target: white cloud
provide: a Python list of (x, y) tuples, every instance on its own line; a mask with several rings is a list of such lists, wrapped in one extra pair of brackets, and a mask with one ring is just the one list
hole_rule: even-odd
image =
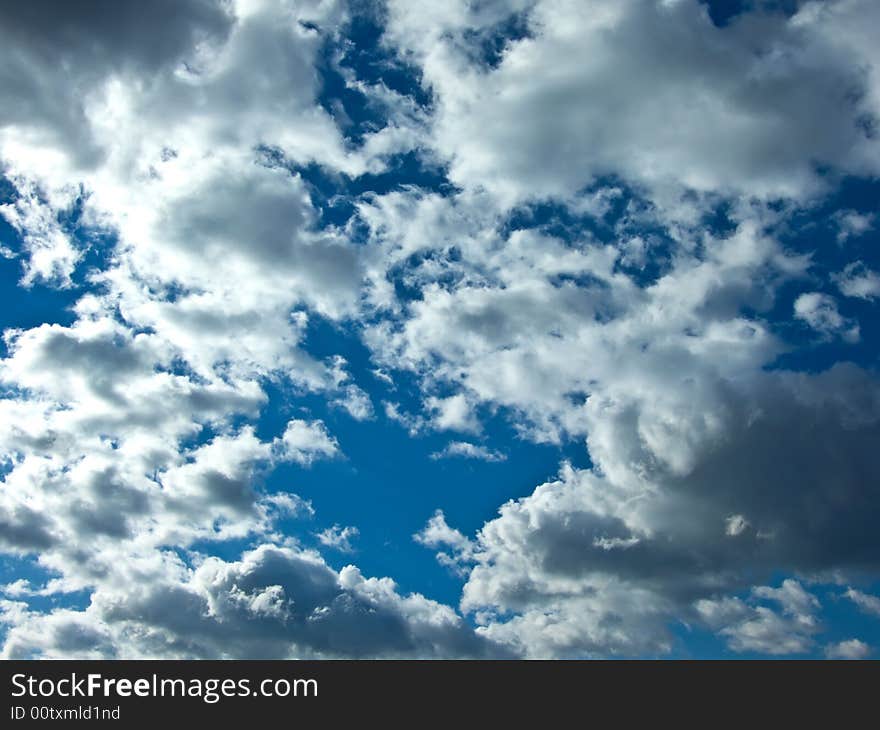
[(741, 535), (749, 527), (749, 523), (743, 515), (731, 515), (725, 519), (725, 533), (727, 536), (734, 537)]
[(795, 580), (786, 579), (778, 589), (764, 586), (753, 588), (752, 600), (768, 600), (779, 604), (780, 612), (762, 605), (754, 606), (737, 599), (708, 600), (704, 599), (697, 602), (696, 609), (703, 620), (727, 639), (728, 646), (735, 652), (757, 652), (778, 655), (806, 653), (813, 647), (813, 637), (820, 629), (815, 613), (819, 607), (818, 601)]
[(207, 658), (276, 657), (473, 657), (504, 656), (504, 649), (476, 635), (453, 610), (416, 594), (400, 595), (391, 579), (365, 578), (354, 565), (335, 572), (315, 553), (264, 544), (245, 554), (240, 561), (227, 562), (215, 557), (206, 558), (193, 572), (187, 570), (167, 554), (155, 565), (117, 565), (113, 581), (105, 581), (84, 612), (58, 610), (39, 614), (15, 605), (6, 611), (12, 624), (3, 650), (8, 658), (91, 656), (98, 658), (149, 657)]
[(489, 449), (485, 446), (473, 444), (469, 442), (453, 441), (448, 444), (440, 451), (431, 454), (431, 458), (436, 459), (455, 457), (480, 460), (490, 462), (497, 462), (506, 460), (506, 456), (502, 453)]
[[(469, 189), (483, 186), (507, 204), (526, 198), (568, 197), (600, 175), (620, 175), (666, 196), (680, 184), (701, 191), (728, 191), (768, 197), (810, 195), (823, 185), (813, 169), (816, 161), (856, 172), (878, 170), (877, 146), (859, 123), (861, 116), (878, 112), (877, 56), (865, 30), (876, 20), (876, 5), (858, 0), (822, 5), (807, 2), (791, 19), (779, 14), (747, 13), (722, 28), (713, 26), (704, 5), (693, 0), (671, 3), (608, 0), (587, 5), (571, 0), (479, 4), (455, 2), (442, 12), (428, 14), (406, 2), (390, 2), (389, 40), (416, 59), (438, 101), (432, 141), (450, 163), (452, 180)], [(473, 41), (517, 11), (526, 11), (528, 36), (508, 43), (495, 67), (485, 66)]]
[(6, 595), (14, 598), (32, 595), (34, 592), (28, 580), (24, 579), (19, 579), (4, 585), (0, 586), (0, 591)]
[[(3, 550), (32, 558), (52, 577), (41, 587), (12, 582), (4, 588), (11, 598), (86, 589), (93, 597), (88, 609), (38, 612), (5, 600), (8, 656), (557, 656), (662, 654), (671, 648), (670, 621), (704, 618), (738, 651), (799, 653), (815, 647), (820, 627), (816, 602), (795, 580), (734, 598), (773, 572), (820, 575), (875, 566), (880, 387), (873, 372), (843, 363), (815, 375), (778, 370), (789, 332), (772, 321), (783, 287), (802, 286), (813, 261), (783, 244), (793, 217), (841, 173), (877, 175), (880, 158), (865, 121), (880, 111), (875, 4), (857, 0), (802, 4), (794, 15), (750, 12), (717, 29), (700, 3), (593, 2), (389, 3), (385, 48), (417, 67), (434, 103), (426, 110), (348, 76), (390, 119), (356, 146), (319, 102), (318, 56), (349, 13), (341, 2), (166, 2), (159, 12), (120, 2), (99, 15), (55, 2), (50, 23), (24, 3), (0, 8), (0, 157), (18, 197), (1, 212), (22, 237), (25, 283), (69, 284), (84, 253), (58, 220), (80, 196), (83, 226), (114, 238), (105, 266), (75, 305), (71, 322), (5, 332), (8, 352), (2, 363), (0, 532)], [(520, 437), (543, 444), (585, 443), (590, 468), (561, 464), (559, 476), (501, 507), (498, 515), (469, 537), (435, 514), (416, 539), (465, 578), (461, 607), (479, 623), (477, 634), (456, 611), (349, 566), (338, 572), (277, 529), (281, 518), (313, 515), (312, 505), (289, 493), (267, 493), (263, 478), (283, 459), (305, 466), (342, 453), (322, 420), (293, 418), (277, 439), (263, 441), (251, 425), (266, 403), (270, 380), (287, 396), (317, 395), (361, 421), (373, 418), (373, 404), (340, 357), (317, 358), (308, 352), (310, 325), (320, 317), (363, 336), (377, 379), (402, 388), (384, 412), (415, 435), (431, 430), (477, 435), (485, 415), (508, 419)], [(349, 226), (323, 226), (306, 179), (292, 170), (315, 163), (330, 177), (382, 172), (391, 154), (412, 149), (447, 170), (454, 186), (441, 195), (406, 186), (349, 199), (358, 216)], [(828, 293), (797, 291), (793, 313), (822, 338), (859, 339), (858, 326)], [(842, 294), (872, 302), (879, 292), (876, 273), (856, 260), (834, 279)], [(573, 223), (514, 225), (511, 206), (550, 197)], [(478, 47), (516, 11), (528, 32), (489, 63)], [(266, 543), (236, 561), (176, 552), (228, 538)], [(847, 209), (834, 217), (842, 240), (858, 245), (874, 219)], [(436, 455), (500, 460), (502, 453), (458, 439)], [(349, 550), (356, 528), (335, 526), (317, 534), (321, 545)], [(724, 202), (730, 231), (708, 231), (703, 216)], [(422, 411), (408, 412), (401, 375), (414, 378)], [(876, 598), (851, 589), (848, 597), (869, 613)], [(846, 641), (828, 652), (863, 651)]]
[(847, 265), (841, 274), (834, 278), (843, 296), (871, 300), (880, 297), (880, 275), (869, 269), (861, 262), (854, 262)]
[(411, 436), (418, 435), (425, 427), (425, 420), (423, 417), (402, 411), (400, 404), (387, 401), (384, 401), (383, 406), (386, 418), (392, 421), (400, 424), (406, 428)]
[(311, 465), (316, 459), (337, 457), (340, 453), (337, 441), (329, 435), (322, 421), (307, 421), (300, 419), (294, 419), (289, 421), (280, 440), (280, 455), (282, 459), (294, 461), (305, 466)]
[(342, 527), (338, 525), (334, 525), (316, 534), (318, 541), (325, 546), (339, 551), (345, 553), (351, 553), (355, 551), (351, 541), (359, 536), (359, 532), (358, 528), (351, 526)]
[(287, 516), (297, 517), (304, 516), (309, 518), (314, 517), (315, 511), (311, 501), (304, 499), (298, 495), (284, 492), (265, 496), (263, 501), (267, 506), (270, 505), (284, 515)]
[(438, 430), (449, 430), (461, 432), (479, 432), (480, 425), (473, 410), (472, 404), (468, 400), (465, 394), (460, 393), (455, 395), (443, 398), (432, 396), (426, 399), (425, 404), (427, 409), (431, 414), (431, 425)]
[(812, 328), (825, 337), (839, 336), (849, 342), (857, 342), (860, 337), (860, 330), (858, 324), (840, 314), (835, 299), (829, 295), (816, 292), (810, 292), (799, 295), (794, 304), (794, 316), (806, 323)]
[(826, 658), (831, 659), (859, 660), (868, 658), (871, 653), (871, 647), (860, 640), (856, 639), (850, 639), (826, 646), (825, 651)]
[(19, 194), (15, 202), (0, 205), (0, 214), (21, 236), (26, 255), (22, 285), (29, 286), (39, 281), (67, 286), (71, 285), (71, 275), (82, 254), (75, 246), (68, 235), (63, 231), (57, 219), (58, 212), (47, 202), (42, 202), (34, 185), (23, 180), (17, 185)]
[(852, 601), (859, 609), (868, 614), (880, 617), (880, 598), (863, 592), (853, 588), (849, 588), (844, 595)]
[(837, 242), (843, 243), (852, 238), (858, 238), (873, 229), (876, 218), (874, 214), (862, 214), (852, 210), (838, 212), (835, 216), (835, 221), (838, 227)]
[(436, 557), (439, 562), (461, 576), (465, 576), (469, 567), (476, 559), (475, 553), (476, 545), (461, 532), (449, 526), (442, 510), (437, 510), (421, 531), (413, 535), (413, 539), (418, 543), (432, 549), (438, 550)]
[(356, 385), (349, 385), (344, 388), (342, 396), (332, 401), (333, 404), (345, 410), (354, 419), (360, 421), (368, 420), (374, 418), (374, 412), (372, 402), (367, 393)]

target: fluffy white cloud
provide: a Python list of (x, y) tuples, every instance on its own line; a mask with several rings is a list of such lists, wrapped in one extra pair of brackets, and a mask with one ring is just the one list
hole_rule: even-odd
[[(865, 30), (877, 21), (877, 5), (857, 0), (829, 3), (804, 3), (791, 18), (778, 13), (745, 13), (723, 27), (713, 26), (706, 7), (695, 0), (656, 2), (648, 0), (611, 0), (586, 4), (572, 0), (471, 4), (462, 0), (430, 14), (404, 0), (390, 3), (389, 40), (419, 63), (426, 83), (438, 98), (431, 138), (440, 154), (451, 163), (451, 179), (470, 190), (481, 186), (508, 203), (526, 198), (569, 197), (599, 176), (621, 176), (665, 196), (681, 185), (700, 191), (723, 191), (770, 197), (812, 194), (823, 184), (815, 172), (817, 162), (855, 172), (877, 171), (878, 148), (864, 119), (880, 112), (878, 55)], [(480, 43), (518, 12), (524, 18), (525, 36), (507, 43), (494, 64), (487, 62)]]
[(743, 515), (730, 515), (725, 521), (725, 534), (731, 537), (736, 537), (744, 533), (749, 526), (749, 523)]
[(14, 203), (0, 204), (0, 214), (21, 236), (25, 254), (23, 285), (28, 286), (39, 280), (64, 286), (70, 284), (73, 271), (82, 254), (76, 249), (69, 237), (62, 229), (57, 219), (57, 212), (48, 203), (42, 202), (32, 183), (22, 180), (17, 187), (19, 196)]
[(340, 454), (336, 440), (329, 435), (322, 421), (306, 421), (299, 418), (289, 421), (280, 440), (280, 453), (282, 458), (294, 461), (303, 465), (310, 465), (316, 458), (334, 458)]
[(449, 430), (461, 432), (473, 432), (479, 430), (479, 424), (475, 417), (472, 407), (464, 394), (460, 393), (453, 396), (443, 398), (431, 397), (426, 400), (426, 407), (432, 413), (431, 422), (433, 427), (439, 430)]
[[(356, 310), (362, 273), (357, 250), (341, 231), (320, 228), (304, 182), (288, 168), (316, 161), (350, 173), (382, 169), (381, 159), (398, 146), (393, 125), (358, 150), (349, 149), (333, 117), (318, 105), (317, 54), (347, 16), (340, 3), (216, 2), (198, 0), (142, 9), (128, 3), (53, 4), (52, 8), (2, 8), (0, 159), (17, 196), (1, 213), (21, 235), (25, 285), (40, 280), (67, 285), (83, 253), (57, 222), (79, 200), (81, 225), (116, 241), (103, 270), (91, 276), (96, 289), (78, 299), (73, 323), (6, 332), (8, 355), (1, 364), (3, 421), (15, 425), (3, 434), (4, 487), (0, 504), (0, 540), (6, 550), (32, 556), (55, 578), (34, 592), (92, 591), (93, 609), (43, 614), (14, 609), (5, 649), (11, 655), (222, 654), (223, 620), (214, 620), (213, 641), (183, 646), (186, 623), (207, 617), (208, 593), (192, 588), (189, 568), (163, 551), (168, 545), (185, 550), (196, 541), (259, 538), (291, 542), (274, 531), (278, 519), (312, 514), (309, 504), (292, 493), (264, 493), (262, 477), (279, 460), (306, 464), (340, 455), (338, 444), (321, 421), (293, 419), (276, 439), (262, 441), (251, 426), (232, 426), (235, 418), (255, 418), (266, 401), (264, 379), (282, 380), (298, 391), (324, 391), (359, 419), (371, 416), (370, 400), (347, 375), (341, 378), (339, 357), (319, 362), (299, 347), (311, 316), (347, 317)], [(349, 568), (347, 592), (331, 596), (340, 578), (324, 565), (327, 600), (352, 613), (353, 627), (362, 614), (408, 630), (391, 584), (361, 579)], [(415, 596), (398, 600), (422, 617), (441, 654), (467, 653), (468, 628), (448, 609)], [(249, 592), (231, 583), (226, 594), (250, 615), (279, 621), (291, 581)], [(123, 603), (142, 599), (159, 613), (178, 599), (193, 611), (148, 648), (160, 630), (125, 613)], [(404, 654), (431, 653), (426, 644), (399, 638), (389, 639)], [(441, 646), (446, 623), (462, 647)], [(144, 595), (126, 596), (122, 585), (145, 584)], [(137, 650), (126, 632), (145, 642)], [(239, 655), (252, 652), (244, 639)], [(383, 619), (378, 604), (391, 607)]]
[(865, 659), (869, 657), (871, 653), (871, 647), (860, 640), (856, 639), (849, 639), (830, 645), (825, 648), (825, 656), (830, 659), (839, 659), (854, 660)]
[(846, 210), (835, 215), (835, 221), (838, 227), (838, 232), (837, 239), (839, 243), (843, 243), (852, 238), (858, 238), (873, 229), (876, 217), (874, 214), (862, 214), (852, 210)]

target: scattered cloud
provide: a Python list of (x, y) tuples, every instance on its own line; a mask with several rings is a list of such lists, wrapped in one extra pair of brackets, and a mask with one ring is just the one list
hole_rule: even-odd
[(506, 460), (506, 456), (499, 452), (491, 450), (484, 446), (462, 441), (452, 441), (440, 451), (431, 454), (431, 458), (436, 459), (451, 458), (455, 457), (480, 460), (490, 462), (497, 462)]
[(828, 645), (824, 650), (826, 658), (831, 659), (857, 660), (869, 658), (871, 651), (871, 647), (857, 639), (851, 639)]
[[(665, 656), (683, 640), (669, 628), (682, 623), (711, 630), (734, 652), (861, 659), (873, 651), (862, 639), (826, 641), (820, 582), (861, 585), (879, 574), (880, 390), (872, 309), (880, 298), (873, 185), (880, 171), (876, 120), (880, 114), (879, 5), (868, 0), (750, 6), (721, 26), (702, 2), (519, 0), (419, 4), (389, 0), (381, 12), (342, 0), (158, 0), (154, 3), (0, 4), (0, 261), (10, 273), (0, 371), (0, 548), (11, 566), (0, 603), (7, 657), (504, 657)], [(341, 490), (314, 491), (324, 461), (345, 459), (344, 487), (389, 478), (422, 488), (414, 456), (394, 453), (406, 435), (448, 441), (429, 457), (498, 461), (497, 515), (468, 501), (483, 485), (423, 495), (417, 514), (379, 516), (398, 525), (396, 549), (429, 550), (462, 581), (456, 608), (349, 565), (336, 571), (318, 551), (353, 552), (361, 526), (333, 523)], [(880, 598), (850, 587), (844, 595), (866, 614), (880, 615)], [(402, 585), (424, 584), (401, 559)], [(352, 21), (374, 24), (376, 33), (352, 34)], [(87, 594), (83, 609), (65, 596)]]
[(848, 342), (857, 342), (861, 336), (858, 324), (844, 317), (839, 313), (836, 301), (831, 296), (816, 292), (808, 292), (800, 295), (794, 303), (794, 313), (796, 318), (801, 320), (825, 337), (839, 336)]
[(316, 534), (318, 541), (325, 546), (344, 553), (353, 553), (355, 549), (351, 541), (359, 536), (359, 532), (358, 528), (351, 526), (342, 527), (338, 525), (334, 525)]
[(844, 595), (848, 598), (862, 611), (867, 614), (880, 617), (880, 597), (865, 593), (856, 589), (849, 588)]
[(281, 459), (294, 461), (305, 466), (311, 465), (316, 459), (325, 458), (333, 458), (340, 455), (338, 444), (321, 421), (307, 421), (300, 419), (292, 419), (287, 425), (279, 443), (279, 451)]

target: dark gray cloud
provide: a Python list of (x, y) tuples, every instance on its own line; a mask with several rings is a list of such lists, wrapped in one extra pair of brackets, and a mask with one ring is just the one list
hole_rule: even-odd
[[(218, 658), (315, 656), (396, 657), (500, 657), (509, 655), (508, 650), (474, 634), (471, 628), (449, 608), (417, 595), (401, 596), (389, 580), (366, 579), (351, 565), (336, 573), (316, 554), (267, 545), (245, 555), (241, 562), (229, 563), (210, 557), (184, 582), (169, 582), (169, 574), (152, 576), (152, 580), (98, 590), (90, 610), (79, 620), (84, 629), (67, 628), (67, 636), (113, 636), (113, 641), (96, 642), (88, 649), (129, 656), (155, 656), (171, 654), (184, 657)], [(12, 630), (8, 643), (19, 657), (44, 648), (56, 655), (81, 654), (83, 647), (58, 639), (43, 642), (35, 630), (44, 619), (35, 615)]]

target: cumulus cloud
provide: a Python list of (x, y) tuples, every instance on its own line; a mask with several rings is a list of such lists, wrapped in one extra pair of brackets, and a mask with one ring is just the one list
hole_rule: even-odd
[[(410, 96), (341, 64), (354, 6), (341, 2), (182, 0), (153, 7), (93, 0), (83, 3), (5, 4), (0, 11), (0, 163), (6, 186), (0, 212), (16, 236), (1, 251), (22, 263), (22, 286), (66, 288), (75, 304), (61, 317), (4, 331), (0, 407), (0, 547), (50, 576), (4, 586), (5, 655), (12, 657), (655, 656), (672, 650), (676, 620), (710, 629), (737, 652), (865, 657), (871, 649), (858, 639), (822, 643), (823, 612), (809, 585), (833, 577), (854, 584), (878, 571), (880, 380), (866, 360), (786, 369), (805, 331), (823, 346), (872, 336), (861, 309), (875, 305), (880, 285), (867, 247), (875, 215), (848, 205), (827, 215), (831, 226), (793, 245), (801, 220), (821, 209), (841, 176), (876, 176), (880, 167), (875, 128), (880, 108), (875, 2), (801, 3), (786, 14), (759, 3), (718, 27), (697, 0), (447, 2), (426, 7), (392, 0), (376, 16), (382, 66), (408, 69)], [(348, 436), (333, 424), (379, 429), (374, 402), (414, 437), (436, 431), (451, 440), (432, 457), (502, 461), (505, 452), (478, 443), (496, 418), (529, 443), (584, 448), (579, 468), (563, 460), (556, 478), (503, 485), (513, 497), (470, 535), (436, 512), (414, 539), (464, 580), (459, 609), (399, 590), (390, 577), (366, 578), (355, 565), (337, 571), (285, 530), (291, 520), (315, 516), (311, 502), (265, 483), (274, 468), (285, 463), (285, 476), (348, 452)], [(358, 137), (344, 108), (325, 99), (327, 64), (373, 116)], [(323, 549), (351, 552), (358, 527), (334, 525), (310, 534)], [(36, 611), (27, 598), (88, 591), (88, 608)], [(344, 357), (327, 350), (316, 324), (351, 338)], [(235, 540), (249, 545), (237, 560), (211, 556), (214, 545)], [(878, 613), (875, 597), (852, 588), (844, 594), (866, 613)], [(830, 245), (844, 260), (825, 272), (816, 247)]]
[(294, 419), (289, 421), (280, 440), (280, 454), (283, 459), (294, 461), (302, 465), (308, 466), (318, 458), (334, 458), (340, 454), (338, 444), (329, 434), (321, 421), (307, 421), (300, 419)]
[(343, 409), (353, 418), (359, 421), (368, 420), (373, 418), (374, 412), (372, 402), (365, 391), (355, 385), (349, 385), (344, 388), (342, 396), (334, 400), (333, 404)]
[(40, 281), (67, 286), (71, 284), (71, 275), (82, 254), (59, 224), (57, 211), (48, 203), (40, 200), (39, 194), (34, 185), (22, 179), (18, 186), (18, 196), (14, 203), (0, 204), (0, 215), (21, 235), (25, 256), (22, 284), (28, 286)]
[(40, 656), (153, 657), (157, 656), (235, 658), (246, 657), (292, 657), (377, 656), (474, 657), (502, 656), (505, 650), (475, 635), (452, 609), (415, 594), (400, 595), (391, 579), (366, 578), (352, 565), (335, 572), (315, 553), (263, 544), (233, 563), (209, 557), (193, 571), (187, 571), (168, 554), (146, 574), (143, 566), (128, 568), (151, 580), (126, 584), (122, 567), (119, 584), (105, 583), (85, 612), (56, 611), (44, 614), (21, 611), (7, 637), (4, 654), (13, 659)]
[(743, 515), (732, 515), (725, 519), (725, 534), (731, 537), (735, 537), (741, 535), (749, 527), (749, 523)]
[[(808, 376), (775, 376), (754, 388), (751, 404), (731, 395), (724, 397), (723, 433), (708, 435), (682, 458), (664, 460), (661, 449), (679, 439), (661, 440), (655, 453), (640, 434), (639, 408), (602, 409), (587, 443), (598, 437), (601, 448), (590, 449), (597, 466), (593, 471), (564, 466), (558, 480), (539, 486), (531, 496), (508, 503), (477, 533), (461, 607), (485, 619), (488, 636), (505, 636), (533, 655), (662, 651), (670, 641), (664, 624), (671, 615), (687, 616), (690, 603), (725, 586), (734, 591), (757, 569), (767, 575), (779, 567), (816, 574), (858, 567), (869, 554), (876, 554), (871, 528), (874, 506), (864, 469), (874, 472), (879, 467), (868, 446), (879, 426), (873, 404), (863, 410), (864, 386), (877, 390), (869, 375), (844, 367), (812, 382)], [(743, 611), (744, 633), (768, 631), (765, 647), (792, 622), (765, 607)], [(548, 645), (541, 631), (549, 610), (564, 624), (576, 614), (579, 629), (561, 633), (556, 644)], [(620, 595), (628, 591), (641, 592), (641, 616), (621, 616)], [(808, 632), (780, 645), (801, 651), (811, 647)], [(733, 641), (732, 645), (757, 649), (760, 639)], [(785, 497), (771, 503), (766, 500), (767, 489)], [(805, 442), (813, 445), (810, 455), (802, 450)], [(757, 598), (770, 598), (770, 592), (758, 591)], [(790, 585), (789, 607), (797, 584)], [(686, 420), (676, 428), (693, 428)], [(839, 501), (840, 489), (849, 496)], [(512, 612), (521, 618), (503, 618)]]
[(458, 530), (449, 526), (442, 510), (437, 510), (422, 530), (415, 534), (413, 538), (416, 542), (429, 548), (437, 550), (436, 555), (438, 562), (462, 576), (466, 576), (470, 564), (475, 561), (475, 543)]
[[(817, 162), (859, 172), (878, 169), (877, 147), (860, 119), (878, 112), (877, 52), (864, 31), (875, 19), (876, 7), (866, 2), (806, 3), (793, 15), (756, 12), (739, 15), (723, 27), (714, 26), (705, 5), (692, 0), (677, 2), (612, 1), (586, 4), (566, 0), (479, 4), (456, 2), (441, 12), (425, 13), (406, 2), (391, 2), (388, 35), (421, 65), (425, 82), (439, 98), (433, 139), (440, 152), (451, 161), (451, 178), (461, 186), (487, 188), (506, 202), (532, 197), (570, 196), (600, 175), (619, 175), (666, 194), (678, 184), (700, 191), (734, 191), (767, 196), (812, 194), (822, 183), (814, 171)], [(521, 38), (509, 41), (489, 64), (474, 39), (493, 32), (513, 16), (526, 26)]]
[(825, 649), (825, 656), (829, 659), (859, 660), (868, 658), (871, 653), (871, 647), (860, 640), (856, 639), (851, 639), (828, 645)]

